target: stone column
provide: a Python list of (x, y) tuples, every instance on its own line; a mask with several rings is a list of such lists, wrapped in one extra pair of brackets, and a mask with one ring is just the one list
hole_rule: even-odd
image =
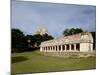
[(49, 52), (51, 52), (51, 46), (49, 46)]
[(56, 46), (54, 46), (54, 50), (56, 53)]
[(49, 45), (48, 47), (48, 53), (49, 51)]
[(54, 51), (54, 46), (52, 46), (53, 48), (53, 53)]
[(50, 45), (49, 47), (49, 53), (50, 51)]
[(47, 53), (48, 51), (48, 45), (47, 47)]
[(53, 49), (53, 53), (55, 50), (54, 45), (53, 47), (52, 45)]
[(61, 44), (61, 48), (60, 52), (64, 51), (62, 50), (62, 46)]
[(45, 51), (47, 52), (47, 47), (45, 47), (46, 50)]
[(50, 47), (50, 53), (51, 51), (51, 45)]
[(91, 45), (91, 51), (93, 51), (93, 42)]
[(49, 47), (49, 53), (50, 51), (50, 45)]
[(76, 44), (74, 44), (74, 51), (76, 51)]
[(54, 46), (54, 50), (56, 53), (56, 46)]
[(53, 46), (51, 46), (51, 50), (53, 53)]
[(42, 52), (42, 47), (40, 47), (40, 51)]
[(49, 53), (49, 47), (48, 45), (47, 50)]
[(59, 52), (59, 45), (57, 45), (57, 52)]
[(48, 47), (45, 47), (45, 53), (47, 51), (46, 48)]
[(43, 53), (44, 51), (44, 47), (42, 47)]

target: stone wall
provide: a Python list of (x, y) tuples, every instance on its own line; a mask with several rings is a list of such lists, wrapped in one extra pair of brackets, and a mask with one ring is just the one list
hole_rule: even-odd
[(94, 51), (92, 52), (42, 52), (43, 55), (50, 56), (61, 57), (70, 58), (74, 58), (87, 57), (95, 57), (96, 56), (96, 52)]

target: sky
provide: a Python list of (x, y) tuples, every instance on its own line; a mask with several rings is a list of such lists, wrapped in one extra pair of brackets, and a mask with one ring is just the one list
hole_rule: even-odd
[(85, 31), (92, 32), (92, 31), (96, 31), (96, 6), (84, 5), (80, 5), (64, 4), (48, 3), (39, 2), (23, 1), (12, 0), (11, 5), (11, 28), (13, 28), (20, 29), (26, 36), (27, 34), (31, 35), (40, 28), (44, 28), (48, 29), (49, 34), (55, 37), (59, 37), (63, 35), (63, 31), (68, 28), (81, 28)]

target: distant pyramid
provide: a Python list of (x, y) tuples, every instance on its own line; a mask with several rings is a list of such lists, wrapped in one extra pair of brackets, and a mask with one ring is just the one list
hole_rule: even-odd
[(49, 34), (47, 28), (40, 28), (34, 33), (37, 34), (44, 35), (45, 34)]

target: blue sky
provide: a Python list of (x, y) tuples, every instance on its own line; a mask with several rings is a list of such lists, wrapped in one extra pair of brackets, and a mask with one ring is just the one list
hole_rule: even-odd
[(31, 34), (31, 35), (39, 28), (43, 28), (43, 27), (48, 29), (49, 33), (55, 37), (63, 36), (62, 35), (63, 31), (67, 28), (81, 28), (85, 31), (93, 31), (97, 30), (95, 28), (96, 24), (95, 21), (96, 15), (95, 17), (96, 12), (96, 8), (95, 6), (85, 5), (79, 5), (63, 4), (46, 3), (37, 2), (33, 2), (23, 1), (12, 0), (12, 14), (11, 27), (13, 28), (17, 28), (24, 32), (24, 34)]

